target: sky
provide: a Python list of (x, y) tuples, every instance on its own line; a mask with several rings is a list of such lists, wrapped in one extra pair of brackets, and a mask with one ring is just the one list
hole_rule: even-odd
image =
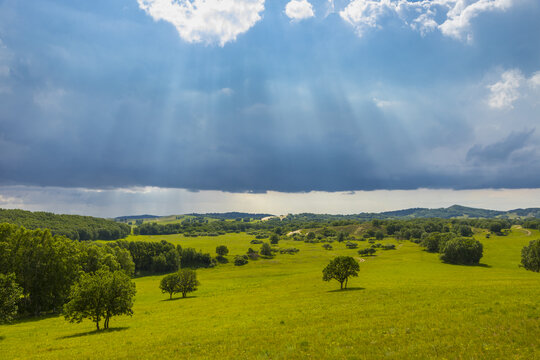
[(540, 206), (540, 63), (540, 3), (536, 0), (68, 0), (0, 0), (0, 207), (107, 216), (143, 213), (164, 214), (215, 211), (354, 213), (422, 206), (437, 207), (459, 204), (498, 209)]

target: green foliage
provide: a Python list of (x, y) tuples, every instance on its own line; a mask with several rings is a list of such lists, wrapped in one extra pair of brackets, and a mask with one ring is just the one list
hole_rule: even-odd
[(175, 293), (179, 293), (181, 290), (180, 288), (181, 278), (179, 274), (180, 273), (172, 273), (174, 274), (170, 274), (163, 277), (160, 283), (160, 289), (161, 289), (163, 293), (169, 293), (170, 297), (170, 300)]
[(375, 238), (378, 240), (382, 240), (384, 239), (384, 235), (383, 231), (379, 230), (375, 232)]
[(110, 220), (88, 216), (70, 215), (58, 215), (46, 212), (33, 212), (21, 210), (16, 210), (0, 209), (0, 223), (9, 223), (24, 227), (31, 230), (38, 229), (49, 229), (53, 235), (62, 235), (74, 240), (112, 240), (124, 238), (131, 233), (131, 229), (128, 225)]
[(235, 255), (234, 264), (236, 266), (242, 266), (247, 264), (248, 262), (248, 256), (246, 255), (237, 255), (236, 257)]
[(270, 243), (276, 245), (274, 244), (278, 244), (279, 240), (279, 236), (276, 234), (272, 234), (270, 237)]
[(326, 250), (331, 250), (333, 249), (332, 245), (331, 245), (327, 243), (323, 244), (322, 247)]
[(473, 265), (478, 264), (483, 255), (483, 246), (479, 241), (469, 238), (455, 238), (446, 242), (442, 248), (440, 258), (445, 262), (453, 264)]
[(440, 251), (446, 242), (455, 237), (454, 233), (443, 233), (436, 232), (428, 234), (421, 240), (421, 245), (426, 248), (426, 251), (431, 252), (440, 252)]
[(95, 323), (98, 330), (100, 329), (100, 323), (103, 318), (104, 321), (103, 328), (108, 330), (110, 318), (119, 315), (132, 315), (133, 299), (136, 292), (135, 285), (124, 271), (116, 271), (112, 272), (103, 268), (92, 274), (83, 274), (76, 283), (72, 286), (70, 294), (70, 301), (64, 305), (64, 316), (67, 321), (80, 323), (84, 319), (90, 319)]
[(530, 241), (528, 246), (523, 247), (521, 254), (521, 263), (524, 268), (536, 272), (540, 272), (540, 239)]
[(216, 251), (217, 255), (222, 256), (226, 256), (229, 252), (229, 251), (226, 245), (221, 245), (216, 247)]
[(323, 281), (329, 281), (333, 279), (337, 280), (340, 284), (340, 289), (347, 288), (348, 278), (351, 277), (357, 277), (360, 269), (359, 264), (353, 257), (347, 256), (339, 256), (330, 261), (330, 262), (323, 270)]
[(271, 257), (272, 255), (272, 250), (270, 244), (266, 243), (263, 243), (260, 250), (260, 255), (267, 257)]
[(366, 248), (364, 249), (358, 250), (358, 254), (362, 256), (372, 256), (376, 253), (376, 249), (372, 247), (368, 248)]
[(347, 243), (345, 244), (348, 249), (354, 249), (358, 248), (358, 244), (353, 242), (347, 241)]
[(17, 312), (18, 308), (18, 304), (21, 298), (22, 294), (22, 289), (18, 285), (14, 274), (7, 274), (9, 275), (0, 274), (0, 323), (9, 322), (14, 318)]
[(24, 297), (21, 305), (22, 309), (37, 314), (61, 307), (67, 297), (70, 287), (78, 276), (81, 269), (79, 258), (80, 253), (77, 243), (62, 236), (53, 236), (49, 230), (29, 230), (8, 224), (0, 224), (0, 262), (1, 266), (0, 271), (5, 274), (10, 273), (15, 274), (16, 281), (22, 289)]
[(201, 285), (197, 279), (196, 271), (191, 269), (182, 269), (177, 272), (178, 278), (178, 293), (182, 293), (182, 297), (185, 298), (187, 293), (197, 291), (197, 286)]

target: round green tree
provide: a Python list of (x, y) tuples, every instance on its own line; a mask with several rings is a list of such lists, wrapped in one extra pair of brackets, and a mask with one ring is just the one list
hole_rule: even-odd
[(67, 321), (80, 323), (85, 317), (96, 323), (97, 330), (100, 330), (100, 321), (104, 320), (103, 328), (108, 330), (110, 317), (121, 315), (132, 315), (133, 298), (136, 292), (135, 284), (125, 272), (120, 270), (112, 272), (106, 268), (102, 268), (94, 273), (84, 273), (79, 279), (71, 288), (70, 301), (64, 305), (64, 316)]
[(522, 258), (522, 265), (525, 269), (530, 270), (536, 272), (540, 272), (540, 239), (536, 240), (529, 241), (529, 245), (524, 247), (521, 252)]
[(179, 281), (179, 293), (182, 293), (182, 297), (185, 298), (187, 293), (196, 291), (198, 286), (200, 285), (199, 281), (197, 280), (196, 271), (191, 269), (182, 269), (178, 271)]
[(339, 256), (330, 261), (330, 262), (323, 270), (323, 281), (329, 281), (333, 279), (337, 280), (340, 284), (341, 289), (347, 288), (348, 280), (349, 277), (357, 277), (360, 269), (359, 264), (353, 257), (347, 256)]
[(174, 274), (165, 275), (167, 276), (163, 277), (160, 283), (160, 288), (162, 291), (162, 293), (169, 293), (171, 300), (173, 295), (180, 292), (180, 284), (181, 280), (179, 274), (177, 273), (172, 273)]

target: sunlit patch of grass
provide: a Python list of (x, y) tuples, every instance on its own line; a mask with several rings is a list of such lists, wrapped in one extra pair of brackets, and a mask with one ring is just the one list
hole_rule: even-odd
[[(483, 232), (475, 235), (484, 245), (484, 256), (481, 262), (489, 266), (455, 266), (441, 263), (437, 254), (427, 253), (415, 244), (387, 239), (383, 242), (398, 244), (398, 250), (378, 251), (376, 256), (364, 258), (359, 276), (349, 281), (350, 291), (335, 291), (340, 284), (322, 282), (322, 269), (331, 258), (337, 255), (359, 256), (343, 244), (334, 242), (332, 251), (324, 250), (320, 244), (307, 244), (290, 240), (281, 241), (279, 246), (300, 248), (297, 255), (278, 255), (272, 260), (260, 259), (238, 268), (231, 261), (215, 268), (197, 270), (201, 285), (193, 297), (179, 301), (162, 301), (169, 296), (161, 293), (158, 287), (161, 276), (136, 278), (137, 293), (133, 317), (112, 318), (111, 327), (119, 331), (95, 332), (93, 323), (71, 324), (58, 317), (28, 320), (0, 327), (0, 358), (103, 358), (268, 359), (339, 359), (418, 358), (539, 359), (540, 343), (540, 275), (518, 267), (521, 248), (534, 238), (540, 237), (537, 230), (530, 236), (516, 229), (509, 236), (485, 238)], [(216, 237), (186, 238), (180, 235), (134, 237), (130, 240), (158, 241), (163, 240), (213, 253), (217, 245), (226, 245), (230, 248), (229, 259), (259, 246), (248, 243), (254, 237), (244, 234), (230, 234)]]

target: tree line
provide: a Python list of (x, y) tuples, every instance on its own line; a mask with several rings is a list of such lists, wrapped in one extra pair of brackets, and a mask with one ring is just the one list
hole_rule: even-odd
[(124, 238), (131, 233), (131, 229), (129, 225), (106, 219), (87, 216), (71, 215), (59, 215), (47, 212), (33, 212), (14, 209), (0, 209), (0, 223), (9, 223), (24, 227), (28, 229), (49, 229), (53, 235), (62, 235), (74, 240), (114, 240)]

